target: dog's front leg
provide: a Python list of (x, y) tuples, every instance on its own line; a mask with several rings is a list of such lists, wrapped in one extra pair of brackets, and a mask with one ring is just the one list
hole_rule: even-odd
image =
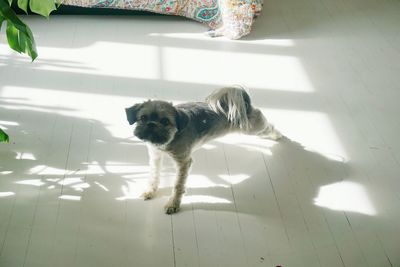
[(185, 192), (185, 185), (186, 181), (192, 161), (192, 159), (190, 158), (186, 158), (184, 159), (175, 159), (176, 164), (177, 168), (177, 175), (175, 184), (172, 195), (171, 196), (165, 207), (165, 212), (168, 214), (172, 214), (178, 212), (180, 207), (182, 196)]
[(152, 145), (148, 143), (147, 147), (149, 156), (150, 174), (147, 190), (142, 194), (142, 197), (146, 200), (152, 199), (155, 195), (158, 189), (159, 184), (160, 180), (160, 174), (162, 166), (162, 162), (163, 158), (162, 152)]

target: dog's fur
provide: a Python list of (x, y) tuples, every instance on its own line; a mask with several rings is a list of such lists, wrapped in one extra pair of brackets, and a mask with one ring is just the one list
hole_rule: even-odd
[(279, 139), (282, 135), (265, 118), (259, 109), (252, 107), (250, 97), (242, 87), (227, 87), (215, 91), (207, 97), (205, 102), (186, 103), (174, 106), (170, 103), (163, 101), (149, 101), (137, 104), (125, 110), (130, 125), (137, 124), (133, 134), (147, 143), (149, 155), (150, 170), (149, 189), (142, 194), (145, 200), (153, 198), (158, 188), (163, 154), (168, 154), (175, 161), (177, 169), (177, 175), (173, 192), (165, 208), (167, 214), (176, 213), (179, 209), (182, 196), (185, 191), (185, 184), (192, 161), (192, 152), (207, 141), (231, 132), (241, 132), (248, 134), (257, 135), (275, 140)]

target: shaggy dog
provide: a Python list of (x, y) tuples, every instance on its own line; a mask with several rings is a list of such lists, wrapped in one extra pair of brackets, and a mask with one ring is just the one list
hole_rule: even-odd
[(266, 119), (259, 109), (252, 106), (248, 93), (241, 87), (227, 87), (215, 91), (206, 98), (205, 102), (195, 102), (180, 104), (175, 106), (168, 102), (154, 100), (136, 104), (126, 110), (127, 119), (130, 125), (136, 124), (133, 135), (146, 142), (149, 154), (150, 176), (148, 190), (142, 194), (145, 200), (153, 198), (158, 188), (163, 154), (167, 154), (176, 162), (177, 173), (175, 185), (171, 196), (165, 207), (165, 213), (170, 214), (178, 212), (183, 194), (185, 190), (185, 184), (192, 161), (192, 155), (193, 151), (207, 141), (231, 132), (241, 132), (247, 134), (255, 135), (276, 140), (283, 136)]

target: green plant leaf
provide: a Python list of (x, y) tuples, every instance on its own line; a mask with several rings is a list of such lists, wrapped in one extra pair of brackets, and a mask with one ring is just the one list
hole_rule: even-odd
[[(22, 31), (26, 32), (28, 34), (27, 28), (28, 29), (29, 29), (26, 25), (26, 24), (21, 21), (16, 15), (15, 13), (11, 8), (5, 1), (6, 0), (0, 0), (0, 16), (4, 17), (3, 18), (9, 22), (13, 23), (15, 27)], [(33, 35), (32, 38), (33, 40)]]
[(31, 11), (44, 16), (47, 17), (49, 16), (52, 11), (56, 10), (55, 0), (30, 0), (29, 4)]
[(0, 142), (10, 143), (9, 142), (9, 137), (1, 128), (0, 130)]
[(31, 57), (32, 61), (37, 58), (38, 54), (37, 53), (35, 44), (34, 40), (30, 40), (28, 36), (24, 34), (21, 34), (19, 35), (20, 45), (23, 51), (22, 52), (27, 54)]
[(20, 53), (23, 52), (19, 42), (19, 32), (17, 28), (11, 23), (8, 22), (7, 24), (6, 33), (9, 46), (14, 50)]
[(8, 42), (10, 47), (18, 52), (26, 53), (31, 57), (32, 61), (37, 57), (37, 53), (33, 35), (31, 31), (28, 26), (19, 19), (16, 15), (14, 11), (13, 11), (5, 0), (0, 0), (0, 17), (3, 17), (3, 19), (7, 20), (7, 30), (6, 30)]
[[(33, 35), (31, 31), (28, 26), (17, 17), (15, 13), (10, 6), (13, 0), (0, 0), (0, 30), (3, 23), (5, 19), (7, 22), (7, 27), (6, 31), (8, 43), (11, 48), (20, 53), (25, 53), (29, 55), (33, 61), (37, 56), (37, 52), (35, 43)], [(42, 15), (48, 18), (51, 12), (57, 8), (60, 4), (62, 0), (18, 0), (18, 6), (22, 9), (27, 13), (29, 5), (31, 11), (38, 14)]]
[(20, 8), (26, 12), (24, 13), (28, 13), (28, 4), (29, 0), (18, 0), (18, 4), (19, 8)]
[(1, 32), (1, 28), (2, 24), (5, 20), (0, 14), (0, 30)]
[[(20, 53), (25, 53), (29, 55), (32, 59), (32, 61), (37, 57), (37, 53), (35, 45), (34, 40), (31, 40), (27, 33), (19, 30), (19, 29), (14, 26), (14, 24), (8, 22), (7, 25), (7, 31), (6, 29), (8, 43), (11, 48)], [(30, 32), (29, 28), (25, 31)]]

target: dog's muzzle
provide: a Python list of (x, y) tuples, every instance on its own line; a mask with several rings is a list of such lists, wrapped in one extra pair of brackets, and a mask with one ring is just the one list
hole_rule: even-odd
[(140, 139), (145, 141), (149, 141), (154, 144), (161, 145), (167, 143), (170, 138), (170, 137), (167, 132), (160, 128), (157, 124), (157, 123), (152, 122), (148, 122), (146, 125), (138, 127), (135, 128), (134, 135), (136, 136)]

